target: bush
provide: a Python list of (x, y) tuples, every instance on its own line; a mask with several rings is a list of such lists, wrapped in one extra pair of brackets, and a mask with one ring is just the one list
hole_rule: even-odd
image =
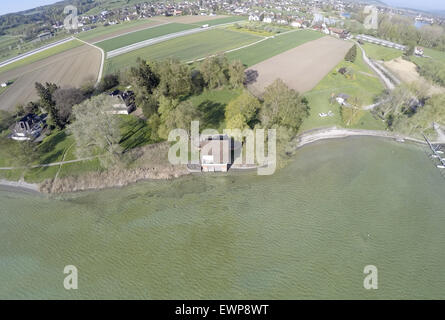
[(357, 47), (355, 44), (348, 52), (345, 57), (345, 60), (350, 62), (353, 63), (355, 62), (357, 55)]

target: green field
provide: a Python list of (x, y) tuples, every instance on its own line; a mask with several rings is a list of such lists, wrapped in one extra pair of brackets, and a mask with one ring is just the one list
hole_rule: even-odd
[(111, 73), (121, 71), (135, 65), (138, 57), (149, 60), (158, 60), (168, 58), (176, 58), (182, 61), (187, 61), (205, 57), (209, 55), (215, 54), (239, 47), (253, 42), (258, 41), (258, 37), (249, 34), (239, 33), (221, 29), (214, 29), (208, 31), (177, 38), (134, 51), (106, 60), (105, 73)]
[(173, 33), (196, 28), (196, 26), (187, 24), (173, 23), (162, 25), (135, 32), (97, 43), (96, 45), (101, 48), (106, 52), (107, 52), (150, 39), (162, 36)]
[(324, 36), (320, 33), (315, 31), (305, 30), (298, 30), (275, 36), (274, 38), (270, 38), (264, 41), (249, 47), (228, 53), (227, 56), (229, 60), (239, 59), (246, 65), (250, 67), (251, 66), (268, 59), (276, 55), (296, 47), (309, 41), (315, 40)]
[(402, 56), (403, 55), (403, 51), (391, 48), (389, 48), (379, 45), (368, 43), (366, 43), (361, 46), (365, 49), (365, 50), (368, 57), (374, 60), (379, 60), (388, 61)]
[(49, 57), (80, 46), (84, 44), (77, 40), (73, 40), (57, 46), (51, 48), (38, 53), (18, 61), (12, 63), (7, 65), (0, 68), (0, 74), (7, 71), (30, 64)]
[[(340, 106), (336, 101), (330, 102), (331, 94), (337, 95), (341, 93), (349, 95), (351, 99), (355, 97), (359, 99), (362, 106), (373, 104), (375, 99), (384, 89), (383, 85), (364, 62), (361, 54), (358, 54), (355, 63), (343, 61), (338, 65), (312, 90), (304, 95), (309, 101), (310, 111), (310, 115), (304, 122), (300, 129), (301, 132), (315, 128), (334, 126), (346, 127), (344, 122), (340, 114)], [(385, 125), (382, 121), (374, 119), (370, 112), (361, 110), (357, 112), (350, 126), (347, 127), (365, 129), (384, 129)], [(341, 67), (346, 67), (353, 72), (353, 78), (348, 78), (337, 72)], [(330, 110), (334, 113), (333, 117), (320, 118), (319, 113), (328, 113)], [(345, 112), (349, 112), (352, 109), (344, 108)]]
[(148, 27), (156, 22), (145, 19), (142, 20), (137, 20), (128, 22), (124, 22), (119, 24), (106, 26), (101, 25), (94, 29), (84, 32), (77, 34), (76, 37), (82, 40), (86, 41), (102, 36), (114, 33), (115, 32), (127, 29), (130, 29), (137, 26), (146, 25)]

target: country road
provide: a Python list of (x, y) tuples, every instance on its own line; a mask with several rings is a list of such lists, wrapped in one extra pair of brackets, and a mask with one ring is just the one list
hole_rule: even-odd
[(392, 82), (368, 57), (364, 49), (358, 42), (354, 41), (358, 46), (361, 49), (363, 58), (365, 62), (379, 77), (384, 83), (387, 88), (391, 91), (395, 89), (395, 86)]

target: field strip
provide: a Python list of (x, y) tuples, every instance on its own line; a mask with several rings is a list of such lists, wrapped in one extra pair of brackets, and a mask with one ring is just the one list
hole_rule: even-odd
[(155, 38), (143, 41), (124, 47), (108, 52), (106, 58), (109, 59), (123, 54), (143, 48), (149, 46), (166, 41), (180, 37), (188, 35), (194, 34), (211, 30), (224, 26), (233, 24), (235, 22), (229, 22), (231, 23), (217, 25), (206, 28), (197, 28), (178, 32), (169, 34)]
[(92, 46), (92, 47), (97, 49), (100, 50), (102, 58), (101, 59), (101, 64), (99, 73), (97, 81), (95, 86), (97, 86), (100, 82), (102, 78), (104, 66), (105, 60), (105, 53), (103, 49), (99, 47), (94, 45), (94, 44), (89, 43), (83, 40), (77, 39), (78, 40), (86, 44), (87, 45)]
[(74, 37), (70, 37), (47, 45), (40, 48), (36, 49), (33, 50), (18, 56), (7, 60), (0, 63), (0, 68), (13, 63), (19, 61), (36, 54), (47, 50), (57, 46), (68, 42), (77, 39)]
[[(166, 22), (161, 24), (160, 24), (137, 30), (131, 31), (121, 34), (109, 37), (98, 41), (92, 42), (91, 43), (91, 44), (95, 44), (106, 41), (123, 36), (131, 34), (137, 32), (149, 29), (154, 28), (165, 25), (173, 23), (171, 22)], [(155, 20), (158, 21), (160, 20)]]
[[(228, 50), (223, 52), (223, 54), (234, 52), (251, 46), (255, 45), (264, 41), (272, 38), (276, 36), (287, 34), (287, 33), (299, 31), (300, 30), (291, 30), (286, 32), (278, 34), (274, 36), (266, 37), (262, 37), (262, 39), (258, 41), (236, 48)], [(192, 63), (201, 61), (207, 58), (207, 56), (205, 57), (193, 60), (186, 62), (188, 64), (192, 64)], [(218, 55), (219, 54), (217, 54), (209, 56), (209, 57), (213, 57)], [(234, 31), (232, 32), (236, 32), (238, 31)], [(239, 32), (237, 33), (241, 33), (243, 32)]]

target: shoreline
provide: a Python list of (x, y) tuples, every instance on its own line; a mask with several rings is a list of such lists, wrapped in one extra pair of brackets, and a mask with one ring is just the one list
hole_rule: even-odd
[(15, 190), (28, 191), (40, 193), (39, 186), (39, 184), (25, 183), (27, 182), (21, 181), (13, 181), (2, 179), (0, 179), (0, 188), (4, 187), (4, 188), (12, 190)]
[[(127, 185), (143, 181), (154, 180), (170, 180), (185, 175), (189, 174), (189, 172), (177, 171), (171, 167), (165, 172), (160, 168), (153, 168), (150, 173), (146, 172), (142, 175), (138, 174), (127, 180), (121, 181), (110, 181), (101, 186), (94, 183), (87, 183), (78, 181), (74, 181), (73, 185), (67, 186), (55, 192), (53, 188), (45, 188), (45, 181), (41, 183), (37, 184), (28, 183), (23, 181), (11, 181), (0, 178), (0, 187), (4, 187), (11, 189), (35, 192), (45, 194), (69, 193), (85, 191), (96, 191), (111, 188), (118, 188), (127, 186)], [(402, 142), (406, 141), (426, 145), (425, 141), (415, 138), (396, 133), (385, 131), (358, 129), (349, 129), (333, 127), (325, 128), (312, 129), (302, 133), (297, 136), (297, 143), (295, 150), (319, 141), (334, 139), (342, 139), (357, 136), (365, 136), (390, 139)], [(245, 169), (243, 170), (234, 168), (234, 171), (248, 171)], [(444, 142), (432, 142), (435, 144), (440, 144)], [(93, 178), (99, 178), (98, 175)], [(46, 189), (44, 192), (42, 189)]]
[[(407, 141), (424, 145), (427, 143), (422, 140), (401, 134), (387, 131), (372, 130), (360, 129), (349, 129), (333, 127), (328, 128), (314, 129), (299, 134), (297, 139), (298, 141), (296, 148), (297, 149), (301, 148), (305, 146), (319, 141), (333, 139), (339, 139), (356, 136), (363, 136), (376, 137), (396, 140), (402, 142)], [(443, 144), (443, 142), (433, 142), (433, 144)]]

